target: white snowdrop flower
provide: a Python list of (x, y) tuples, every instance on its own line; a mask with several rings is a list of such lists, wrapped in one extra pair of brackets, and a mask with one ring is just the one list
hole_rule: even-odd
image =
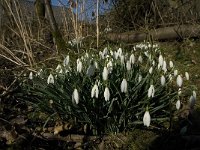
[(47, 82), (49, 84), (54, 84), (54, 78), (52, 74), (51, 73), (48, 77)]
[(104, 93), (104, 95), (105, 101), (109, 101), (110, 97), (110, 92), (108, 87), (106, 87)]
[(172, 61), (170, 61), (169, 64), (170, 68), (173, 68), (174, 66)]
[(29, 77), (30, 80), (34, 79), (33, 78), (33, 74), (34, 73), (30, 72)]
[(108, 49), (109, 48), (105, 47), (102, 54), (103, 56), (104, 59), (108, 54)]
[(131, 70), (131, 64), (129, 60), (126, 62), (126, 66), (128, 72), (129, 71)]
[(190, 73), (186, 72), (185, 73), (186, 80), (189, 80), (189, 74)]
[(193, 95), (196, 100), (196, 91), (193, 91)]
[(179, 99), (176, 103), (176, 109), (179, 110), (181, 106), (181, 103)]
[(117, 52), (118, 54), (118, 56), (122, 56), (122, 48), (119, 48)]
[(117, 60), (119, 56), (118, 52), (115, 51), (114, 54), (114, 58)]
[(110, 55), (113, 56), (113, 54), (114, 54), (112, 50), (110, 50)]
[(96, 60), (94, 63), (96, 69), (100, 68), (99, 67), (98, 63), (97, 62)]
[(124, 55), (121, 55), (120, 58), (121, 65), (124, 65), (125, 57)]
[(111, 59), (107, 64), (108, 73), (111, 73), (113, 69), (113, 65)]
[(41, 69), (37, 72), (36, 76), (40, 76), (42, 74), (43, 70)]
[(141, 54), (138, 58), (138, 60), (141, 64), (143, 61)]
[(138, 82), (141, 82), (142, 80), (142, 75), (140, 73), (138, 77)]
[(176, 83), (177, 81), (177, 86), (180, 87), (182, 86), (183, 82), (183, 80), (181, 76), (179, 74), (177, 77)]
[(166, 74), (167, 71), (167, 64), (165, 60), (163, 62), (162, 69)]
[(91, 97), (92, 99), (95, 95), (96, 99), (97, 97), (98, 99), (99, 91), (97, 84), (95, 84), (92, 89), (91, 93)]
[(143, 117), (143, 122), (144, 126), (145, 126), (149, 127), (150, 125), (151, 119), (149, 111), (146, 111)]
[(151, 73), (152, 75), (153, 67), (150, 67), (149, 71), (150, 75)]
[(127, 80), (125, 79), (123, 79), (121, 83), (121, 91), (122, 93), (126, 93), (127, 91)]
[(148, 95), (149, 99), (151, 96), (153, 98), (155, 93), (155, 89), (153, 85), (150, 85), (150, 88), (148, 90)]
[(158, 59), (159, 61), (160, 66), (164, 65), (163, 64), (163, 60), (164, 62), (163, 56), (160, 54)]
[(182, 91), (180, 87), (178, 90), (178, 95), (181, 95), (182, 93)]
[(77, 72), (81, 73), (82, 71), (82, 67), (83, 69), (82, 63), (80, 59), (77, 59)]
[(108, 78), (108, 71), (107, 67), (104, 67), (102, 75), (104, 81), (106, 81)]
[(158, 62), (158, 71), (161, 67), (159, 63)]
[(196, 98), (192, 95), (193, 96), (190, 96), (189, 100), (190, 108), (194, 108), (196, 102)]
[(94, 64), (90, 64), (90, 65), (87, 70), (86, 74), (88, 75), (86, 76), (90, 76), (89, 77), (94, 75), (95, 71), (95, 65)]
[(67, 55), (64, 60), (63, 62), (63, 66), (66, 66), (64, 67), (68, 66), (70, 58), (69, 59), (69, 55)]
[(153, 66), (155, 66), (155, 60), (153, 60), (152, 63)]
[(134, 54), (131, 54), (130, 59), (129, 60), (132, 65), (135, 63), (135, 58)]
[(178, 74), (178, 70), (174, 70), (174, 76), (177, 76)]
[(72, 96), (72, 102), (76, 102), (74, 103), (77, 104), (79, 103), (79, 94), (77, 89), (74, 89)]
[(62, 68), (60, 64), (58, 64), (58, 65), (55, 70), (56, 70), (57, 73), (63, 73), (63, 72)]
[(166, 82), (164, 75), (162, 75), (161, 78), (161, 85), (164, 86)]

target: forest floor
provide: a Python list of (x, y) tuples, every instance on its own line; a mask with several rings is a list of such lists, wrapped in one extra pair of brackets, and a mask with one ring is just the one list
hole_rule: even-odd
[[(200, 79), (200, 42), (198, 41), (187, 40), (182, 42), (164, 42), (160, 43), (162, 51), (164, 55), (168, 60), (172, 60), (177, 68), (183, 72), (188, 71), (190, 75), (190, 79), (193, 85), (195, 85), (197, 90), (197, 102), (195, 110), (185, 119), (187, 123), (183, 122), (176, 122), (171, 132), (160, 132), (159, 128), (158, 130), (146, 129), (134, 129), (130, 133), (115, 135), (111, 134), (105, 139), (103, 138), (99, 141), (93, 141), (93, 145), (97, 144), (99, 149), (131, 149), (138, 150), (149, 149), (156, 150), (160, 149), (165, 150), (189, 149), (194, 150), (200, 149), (200, 103), (199, 99)], [(37, 126), (41, 126), (45, 123), (39, 119), (34, 120), (30, 120), (28, 114), (29, 108), (27, 108), (26, 104), (17, 102), (11, 92), (7, 95), (2, 96), (0, 100), (0, 149), (71, 149), (75, 149), (68, 145), (74, 145), (74, 143), (69, 141), (66, 137), (64, 139), (60, 137), (58, 138), (53, 135), (50, 140), (43, 136), (39, 136), (40, 129), (37, 128)], [(5, 82), (9, 82), (8, 76), (14, 77), (12, 75), (8, 75), (8, 72), (1, 72), (1, 83)], [(94, 149), (95, 146), (88, 147), (86, 143), (83, 147), (77, 146), (77, 149), (85, 148), (86, 149)], [(4, 70), (4, 63), (0, 62), (1, 66), (1, 70)], [(183, 134), (182, 131), (187, 124), (187, 129)], [(77, 137), (81, 140), (79, 141), (84, 140), (85, 137)], [(51, 128), (46, 130), (52, 130)], [(48, 137), (52, 135), (46, 135)], [(32, 134), (29, 133), (36, 133)]]

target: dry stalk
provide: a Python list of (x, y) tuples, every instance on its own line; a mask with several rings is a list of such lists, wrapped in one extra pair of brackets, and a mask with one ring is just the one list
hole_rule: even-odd
[(96, 29), (97, 43), (97, 48), (98, 50), (99, 42), (99, 0), (97, 0), (96, 7)]

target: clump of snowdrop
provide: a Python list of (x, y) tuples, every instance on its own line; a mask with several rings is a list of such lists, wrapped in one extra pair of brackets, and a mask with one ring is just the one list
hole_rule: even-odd
[[(39, 104), (49, 104), (49, 100), (53, 101), (58, 114), (64, 119), (69, 119), (69, 115), (73, 121), (74, 117), (78, 123), (83, 122), (92, 126), (98, 130), (102, 130), (102, 133), (109, 130), (118, 132), (122, 129), (128, 128), (129, 123), (134, 125), (135, 121), (143, 122), (144, 126), (150, 127), (149, 126), (154, 123), (154, 118), (162, 120), (170, 116), (168, 114), (181, 109), (182, 98), (188, 96), (188, 103), (191, 108), (195, 107), (196, 99), (196, 92), (192, 90), (192, 94), (189, 96), (184, 94), (186, 89), (187, 84), (183, 84), (187, 79), (189, 84), (189, 73), (185, 71), (185, 76), (180, 70), (176, 69), (172, 61), (167, 60), (161, 52), (157, 44), (152, 45), (148, 42), (134, 45), (132, 52), (126, 51), (122, 48), (114, 49), (115, 48), (106, 47), (97, 53), (88, 51), (83, 54), (82, 53), (74, 63), (71, 59), (71, 56), (67, 55), (62, 64), (58, 64), (57, 69), (47, 69), (39, 70), (34, 77), (30, 72), (29, 77), (34, 83), (25, 88), (28, 92), (26, 93), (33, 93), (34, 100), (32, 102), (51, 115), (56, 112), (48, 106), (42, 106)], [(174, 107), (169, 111), (169, 106)], [(55, 84), (52, 86), (48, 85), (50, 84)], [(123, 115), (125, 111), (127, 115)], [(39, 97), (34, 97), (36, 94)], [(43, 109), (47, 107), (50, 109)]]

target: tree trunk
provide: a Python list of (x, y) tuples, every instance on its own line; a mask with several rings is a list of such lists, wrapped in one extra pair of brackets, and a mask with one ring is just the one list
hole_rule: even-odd
[(153, 40), (170, 40), (187, 38), (196, 37), (200, 37), (200, 25), (175, 25), (177, 26), (169, 27), (159, 28), (154, 30), (150, 30), (148, 33), (136, 32), (117, 33), (108, 33), (110, 34), (106, 35), (106, 38), (112, 41), (116, 41), (133, 42), (141, 42), (148, 39), (149, 36), (151, 36)]
[(46, 11), (49, 19), (50, 25), (52, 30), (52, 34), (55, 40), (55, 43), (57, 47), (59, 53), (64, 51), (66, 49), (66, 45), (64, 39), (63, 39), (61, 34), (58, 28), (58, 26), (55, 19), (52, 8), (50, 3), (52, 2), (49, 0), (44, 0), (45, 4)]

